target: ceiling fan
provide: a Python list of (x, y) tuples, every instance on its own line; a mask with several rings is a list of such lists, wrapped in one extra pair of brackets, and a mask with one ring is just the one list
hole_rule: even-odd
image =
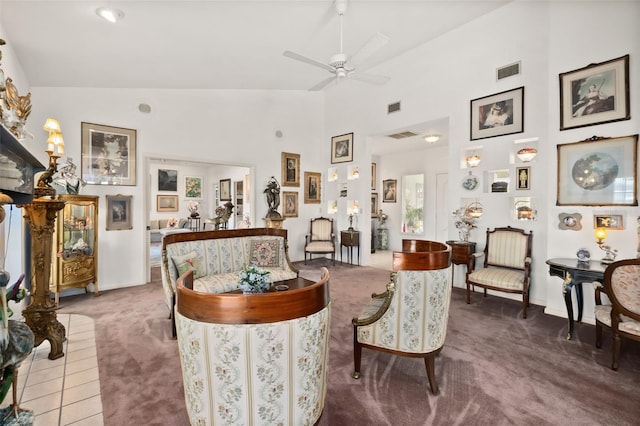
[(323, 80), (308, 90), (315, 91), (319, 91), (334, 81), (346, 78), (362, 81), (367, 83), (380, 85), (386, 83), (390, 78), (386, 76), (357, 72), (356, 71), (357, 66), (382, 47), (388, 43), (389, 38), (381, 33), (377, 33), (366, 42), (354, 55), (350, 56), (343, 52), (343, 17), (347, 8), (347, 0), (335, 0), (335, 7), (340, 19), (340, 53), (334, 54), (329, 60), (328, 64), (323, 63), (291, 51), (286, 51), (282, 54), (286, 57), (306, 63), (326, 70), (333, 74), (333, 75)]

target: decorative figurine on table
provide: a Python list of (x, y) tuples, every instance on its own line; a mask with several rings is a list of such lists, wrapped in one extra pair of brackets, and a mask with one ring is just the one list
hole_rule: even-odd
[(87, 184), (76, 172), (77, 168), (71, 157), (67, 157), (67, 162), (57, 168), (57, 172), (52, 177), (52, 182), (56, 188), (56, 193), (61, 194), (79, 194), (81, 188)]
[(13, 404), (0, 410), (0, 425), (32, 425), (35, 417), (33, 410), (21, 409), (18, 405), (17, 391), (18, 381), (18, 369), (22, 361), (30, 355), (34, 345), (34, 335), (29, 326), (22, 321), (11, 320), (7, 319), (12, 314), (7, 302), (11, 300), (18, 302), (26, 296), (26, 290), (20, 286), (25, 274), (20, 276), (17, 282), (7, 291), (7, 286), (10, 277), (7, 271), (0, 269), (0, 299), (1, 303), (0, 312), (1, 319), (0, 324), (0, 404), (4, 399), (13, 384)]
[(268, 182), (267, 186), (263, 192), (265, 194), (268, 206), (269, 209), (267, 213), (266, 218), (275, 219), (281, 219), (282, 217), (280, 213), (277, 210), (280, 204), (280, 186), (276, 179), (272, 176)]
[(469, 238), (470, 231), (476, 227), (477, 218), (469, 214), (470, 212), (468, 207), (461, 207), (453, 212), (453, 215), (457, 218), (454, 222), (455, 226), (459, 231), (459, 237), (462, 242), (467, 242)]

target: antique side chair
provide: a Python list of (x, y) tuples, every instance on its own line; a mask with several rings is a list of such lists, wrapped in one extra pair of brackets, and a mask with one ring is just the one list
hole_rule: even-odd
[(304, 252), (305, 256), (304, 263), (307, 264), (307, 253), (309, 256), (309, 260), (311, 260), (313, 254), (331, 254), (332, 264), (335, 265), (335, 235), (333, 229), (333, 219), (329, 218), (319, 217), (310, 220), (310, 232), (305, 237), (305, 245)]

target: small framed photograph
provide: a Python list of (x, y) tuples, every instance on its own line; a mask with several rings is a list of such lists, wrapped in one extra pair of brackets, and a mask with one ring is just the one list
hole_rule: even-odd
[(119, 185), (136, 186), (136, 130), (82, 122), (81, 127), (82, 138), (81, 161), (82, 179), (88, 184)]
[(220, 201), (231, 201), (231, 179), (223, 179), (219, 181), (219, 189)]
[(106, 231), (115, 230), (128, 230), (132, 229), (132, 214), (131, 210), (132, 202), (132, 196), (128, 196), (119, 194), (117, 195), (106, 195), (107, 207)]
[(638, 206), (637, 191), (637, 150), (638, 134), (615, 138), (593, 137), (579, 142), (557, 145), (558, 168), (557, 205), (574, 205), (597, 206), (609, 205), (632, 206)]
[(177, 170), (172, 170), (158, 169), (158, 191), (177, 191)]
[(470, 132), (471, 140), (475, 140), (524, 132), (524, 87), (520, 87), (488, 96), (472, 100), (470, 101), (471, 115)]
[(371, 196), (371, 217), (373, 218), (377, 218), (378, 216), (379, 207), (378, 200), (378, 193), (372, 193)]
[(397, 202), (397, 179), (389, 179), (387, 180), (383, 180), (383, 198), (382, 203), (393, 203)]
[(376, 190), (377, 169), (377, 166), (375, 162), (372, 162), (371, 165), (371, 191)]
[(304, 187), (304, 204), (321, 204), (321, 173), (317, 172), (304, 172), (304, 179), (305, 182)]
[(291, 153), (282, 152), (281, 155), (282, 184), (282, 186), (287, 186), (300, 187), (300, 155)]
[(582, 68), (560, 74), (560, 131), (564, 130), (581, 127), (630, 119), (629, 78), (629, 54), (621, 57), (604, 62), (591, 64)]
[(157, 195), (157, 212), (178, 212), (178, 195)]
[(516, 167), (516, 190), (530, 190), (531, 168), (529, 167)]
[(623, 215), (594, 215), (594, 228), (604, 228), (616, 230), (623, 230)]
[(284, 206), (283, 213), (283, 217), (298, 217), (298, 192), (288, 191), (283, 191), (283, 200)]
[(186, 176), (185, 179), (185, 198), (190, 199), (198, 199), (198, 200), (203, 198), (202, 189), (202, 177)]
[(332, 137), (331, 142), (331, 164), (349, 162), (353, 161), (353, 133), (343, 134), (345, 135), (336, 136)]

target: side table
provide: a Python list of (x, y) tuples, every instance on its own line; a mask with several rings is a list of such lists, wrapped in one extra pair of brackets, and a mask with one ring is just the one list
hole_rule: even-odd
[[(476, 242), (464, 241), (458, 241), (450, 240), (445, 242), (452, 248), (451, 253), (451, 263), (458, 265), (467, 265), (467, 273), (471, 273), (475, 268), (475, 256), (473, 256), (476, 250)], [(452, 285), (454, 281), (453, 278), (453, 269), (452, 272)]]
[(340, 243), (340, 259), (342, 263), (342, 250), (343, 246), (347, 247), (348, 251), (348, 262), (353, 265), (353, 248), (356, 247), (358, 254), (358, 266), (360, 263), (360, 249), (359, 251), (360, 243), (360, 232), (355, 230), (345, 230), (340, 232), (341, 236)]
[(199, 231), (200, 227), (200, 217), (188, 217), (188, 225), (190, 230), (193, 231)]

